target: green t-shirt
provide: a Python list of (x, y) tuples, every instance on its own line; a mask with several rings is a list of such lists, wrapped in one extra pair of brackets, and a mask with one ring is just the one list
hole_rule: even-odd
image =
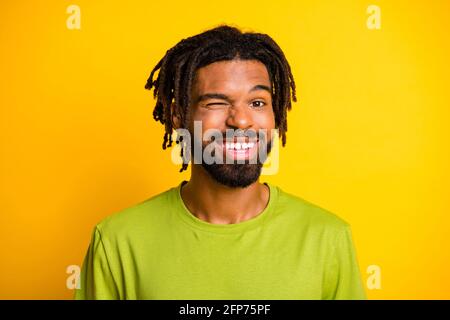
[(134, 206), (106, 218), (95, 227), (87, 254), (84, 260), (80, 278), (80, 289), (75, 290), (75, 299), (218, 299), (235, 300), (322, 299), (366, 299), (363, 288), (349, 224), (335, 215), (302, 199), (284, 192), (276, 186), (266, 183), (270, 189), (270, 198), (265, 210), (253, 218), (237, 224), (212, 224), (195, 217), (186, 207), (180, 195), (181, 184)]

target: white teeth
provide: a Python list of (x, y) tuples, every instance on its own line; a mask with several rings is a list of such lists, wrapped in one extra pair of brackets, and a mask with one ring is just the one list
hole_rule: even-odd
[(227, 142), (225, 143), (226, 149), (244, 150), (246, 150), (254, 147), (255, 143), (254, 142), (250, 142), (246, 143), (245, 142), (241, 143), (238, 142), (234, 143), (229, 143)]

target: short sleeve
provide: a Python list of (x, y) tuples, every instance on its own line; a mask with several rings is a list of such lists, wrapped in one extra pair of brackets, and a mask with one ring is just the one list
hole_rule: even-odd
[(362, 283), (360, 272), (350, 226), (346, 226), (337, 236), (334, 246), (334, 254), (332, 258), (332, 263), (327, 267), (331, 269), (326, 271), (327, 277), (325, 281), (324, 299), (341, 300), (363, 300), (367, 299)]
[(101, 236), (100, 230), (96, 227), (93, 232), (90, 244), (82, 266), (80, 278), (80, 289), (76, 289), (74, 297), (77, 300), (97, 300), (120, 299), (117, 288), (117, 287), (110, 269), (110, 265)]

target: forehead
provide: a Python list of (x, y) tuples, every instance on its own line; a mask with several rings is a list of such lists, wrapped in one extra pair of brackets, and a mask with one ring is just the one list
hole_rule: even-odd
[(221, 61), (210, 64), (197, 70), (192, 87), (195, 94), (201, 94), (207, 92), (230, 92), (244, 90), (249, 90), (256, 85), (265, 85), (269, 87), (271, 86), (270, 79), (266, 66), (262, 63), (256, 60), (232, 60), (228, 61)]

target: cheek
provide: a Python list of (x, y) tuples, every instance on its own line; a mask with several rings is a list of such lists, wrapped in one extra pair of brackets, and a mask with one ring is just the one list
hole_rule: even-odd
[(191, 119), (192, 124), (193, 126), (193, 121), (201, 121), (203, 131), (207, 130), (208, 129), (219, 129), (219, 130), (223, 128), (227, 118), (227, 115), (223, 112), (221, 112), (217, 110), (213, 111), (209, 110), (201, 110), (194, 112)]
[(275, 117), (273, 111), (274, 110), (271, 110), (266, 112), (255, 114), (254, 119), (255, 123), (258, 127), (263, 128), (270, 129), (274, 129), (275, 127)]

